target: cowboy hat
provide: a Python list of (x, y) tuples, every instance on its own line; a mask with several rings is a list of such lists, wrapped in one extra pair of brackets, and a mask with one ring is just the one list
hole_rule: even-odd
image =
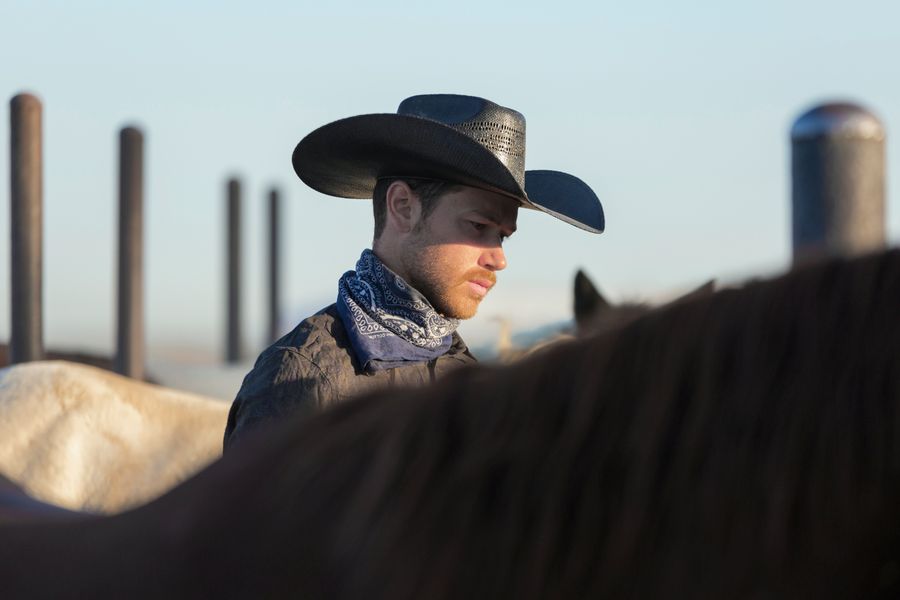
[(587, 231), (601, 233), (606, 223), (601, 203), (589, 186), (573, 175), (551, 170), (525, 170), (525, 118), (516, 111), (477, 97), (446, 94), (412, 96), (401, 103), (396, 114), (368, 114), (341, 119), (314, 130), (297, 144), (292, 157), (293, 169), (304, 183), (321, 193), (344, 198), (371, 198), (377, 179), (384, 177), (410, 177), (439, 179), (501, 193), (519, 200), (522, 206), (540, 210)]

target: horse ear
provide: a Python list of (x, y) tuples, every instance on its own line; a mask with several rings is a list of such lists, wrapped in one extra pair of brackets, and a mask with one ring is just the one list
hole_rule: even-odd
[(576, 324), (580, 326), (604, 311), (609, 310), (611, 306), (598, 290), (590, 279), (580, 268), (576, 274), (574, 281), (574, 312)]
[(710, 280), (699, 286), (693, 290), (681, 296), (672, 302), (674, 303), (679, 303), (694, 300), (712, 295), (715, 291), (715, 279), (710, 279)]

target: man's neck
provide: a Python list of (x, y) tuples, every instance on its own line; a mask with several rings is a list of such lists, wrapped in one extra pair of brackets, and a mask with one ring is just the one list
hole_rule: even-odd
[(392, 271), (408, 282), (409, 278), (399, 258), (399, 253), (394, 251), (388, 244), (381, 243), (377, 240), (373, 242), (372, 251), (385, 266)]

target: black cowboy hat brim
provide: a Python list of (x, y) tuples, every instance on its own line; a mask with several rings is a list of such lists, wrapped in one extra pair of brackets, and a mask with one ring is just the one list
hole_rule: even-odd
[(525, 191), (527, 195), (526, 201), (534, 205), (538, 209), (579, 228), (595, 233), (603, 233), (605, 226), (605, 216), (600, 200), (589, 186), (576, 176), (563, 172), (548, 170), (525, 170)]
[(555, 171), (526, 171), (524, 190), (501, 160), (474, 139), (444, 124), (420, 117), (388, 113), (354, 116), (327, 124), (311, 132), (297, 144), (292, 157), (294, 170), (303, 182), (319, 192), (336, 197), (370, 199), (378, 178), (388, 176), (422, 177), (440, 179), (501, 193), (517, 199), (525, 206), (538, 209), (585, 230), (598, 233), (604, 230), (604, 218), (601, 203), (589, 186), (575, 176)]

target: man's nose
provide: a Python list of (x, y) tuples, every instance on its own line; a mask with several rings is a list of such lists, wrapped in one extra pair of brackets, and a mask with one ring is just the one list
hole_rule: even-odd
[(483, 251), (480, 257), (479, 266), (492, 271), (497, 271), (505, 269), (507, 265), (505, 254), (501, 246), (497, 246), (493, 248), (488, 248)]

